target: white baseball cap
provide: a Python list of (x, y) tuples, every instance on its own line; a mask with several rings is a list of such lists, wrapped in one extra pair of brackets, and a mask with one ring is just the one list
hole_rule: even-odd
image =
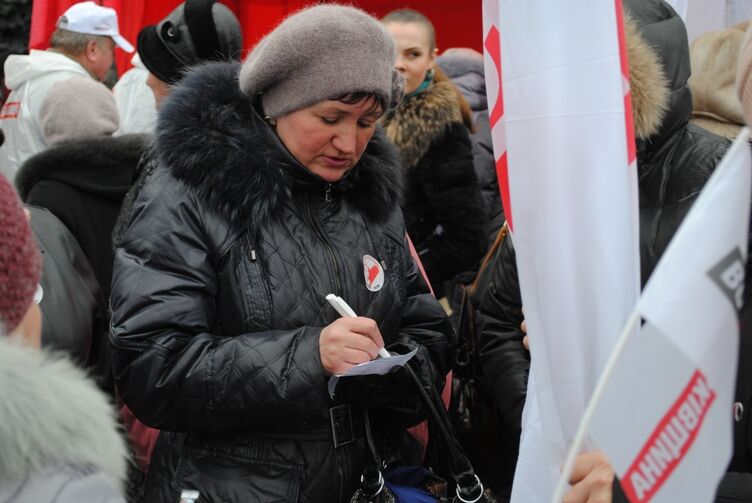
[(109, 36), (123, 50), (130, 53), (134, 51), (134, 47), (123, 37), (119, 34), (118, 25), (117, 14), (115, 10), (111, 8), (101, 6), (92, 1), (87, 1), (73, 4), (58, 20), (57, 27), (73, 32), (94, 35)]

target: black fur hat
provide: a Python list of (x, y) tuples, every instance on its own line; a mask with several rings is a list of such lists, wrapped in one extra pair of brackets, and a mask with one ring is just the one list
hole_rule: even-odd
[(159, 79), (169, 84), (173, 84), (179, 81), (187, 69), (203, 61), (224, 61), (239, 60), (241, 55), (242, 37), (239, 22), (230, 9), (214, 0), (186, 0), (156, 25), (147, 26), (140, 31), (137, 40), (138, 52), (146, 68)]

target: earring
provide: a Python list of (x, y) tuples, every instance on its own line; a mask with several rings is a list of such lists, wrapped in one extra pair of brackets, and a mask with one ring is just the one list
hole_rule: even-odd
[(431, 68), (427, 71), (426, 76), (426, 80), (433, 80), (434, 76), (435, 73), (433, 68)]

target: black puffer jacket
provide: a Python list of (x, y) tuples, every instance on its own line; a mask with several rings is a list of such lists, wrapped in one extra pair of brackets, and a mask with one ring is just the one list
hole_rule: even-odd
[(405, 99), (395, 111), (384, 117), (383, 122), (386, 134), (399, 148), (407, 179), (407, 190), (404, 205), (405, 218), (408, 232), (416, 247), (427, 275), (434, 288), (458, 274), (475, 267), (487, 248), (487, 212), (473, 164), (473, 154), (468, 129), (463, 123), (454, 88), (446, 81), (433, 83), (427, 90)]
[[(356, 436), (361, 431), (359, 410), (368, 406), (377, 441), (398, 439), (405, 427), (421, 421), (424, 415), (404, 373), (366, 379), (343, 389), (330, 399), (319, 353), (319, 331), (339, 317), (324, 299), (329, 292), (342, 296), (358, 314), (376, 320), (389, 350), (400, 353), (419, 349), (410, 364), (426, 385), (442, 386), (452, 334), (442, 309), (429, 292), (409, 252), (399, 205), (400, 173), (393, 147), (378, 132), (355, 168), (340, 181), (330, 185), (308, 171), (291, 156), (238, 87), (236, 64), (209, 64), (188, 75), (160, 112), (155, 148), (157, 167), (134, 202), (129, 226), (116, 253), (112, 292), (113, 367), (120, 393), (135, 415), (149, 426), (185, 434), (162, 434), (147, 478), (146, 501), (178, 501), (180, 488), (198, 489), (203, 501), (344, 501), (355, 489), (364, 457), (364, 439), (334, 449), (329, 408), (342, 403), (351, 407)], [(386, 277), (381, 290), (368, 290), (363, 256), (373, 256), (382, 264)]]
[[(689, 53), (684, 25), (676, 13), (664, 2), (636, 0), (624, 3), (633, 21), (626, 26), (627, 41), (638, 153), (641, 263), (642, 283), (646, 282), (673, 235), (715, 167), (729, 146), (729, 141), (688, 123), (692, 103), (687, 81), (690, 73)], [(522, 345), (520, 324), (523, 319), (515, 257), (512, 239), (508, 237), (499, 252), (492, 281), (480, 305), (482, 329), (481, 344), (481, 359), (490, 394), (509, 428), (508, 434), (519, 434), (529, 368), (529, 354)]]
[(102, 389), (112, 394), (114, 390), (109, 364), (107, 338), (107, 306), (94, 273), (79, 244), (59, 219), (47, 209), (26, 205), (31, 217), (30, 224), (43, 258), (42, 276), (40, 280), (42, 298), (39, 304), (42, 316), (42, 346), (67, 353), (77, 365), (92, 371)]

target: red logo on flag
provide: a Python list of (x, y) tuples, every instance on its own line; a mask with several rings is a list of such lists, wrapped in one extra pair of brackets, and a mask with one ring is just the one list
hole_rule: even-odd
[(691, 447), (701, 427), (706, 414), (716, 397), (715, 392), (709, 388), (705, 377), (698, 368), (694, 373), (689, 382), (676, 401), (658, 424), (629, 468), (621, 479), (621, 486), (631, 502), (646, 502), (650, 500), (671, 475)]
[(364, 275), (367, 289), (374, 292), (379, 290), (383, 287), (384, 281), (384, 272), (382, 266), (376, 259), (369, 255), (363, 255), (363, 263)]

